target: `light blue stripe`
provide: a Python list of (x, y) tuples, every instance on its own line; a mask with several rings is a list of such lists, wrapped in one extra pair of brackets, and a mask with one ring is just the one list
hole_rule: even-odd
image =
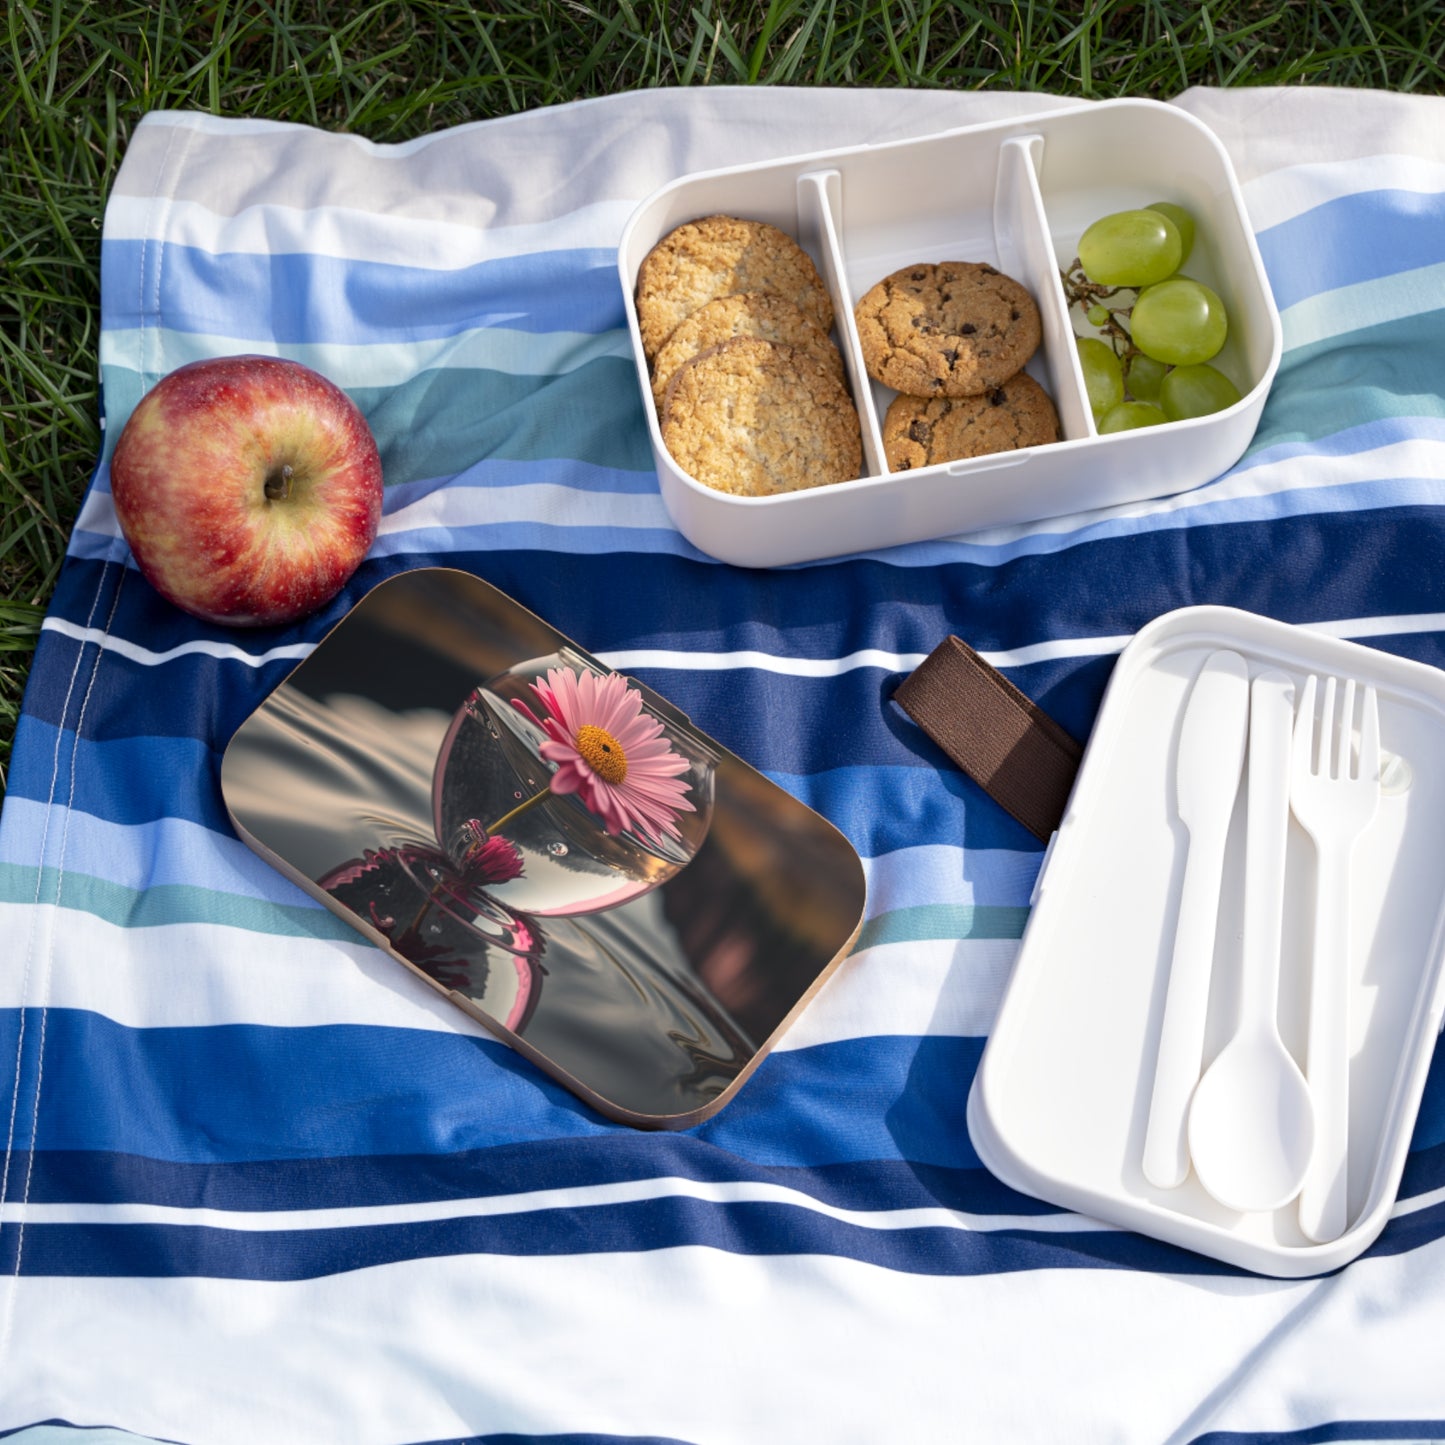
[(1371, 190), (1336, 197), (1256, 235), (1277, 305), (1283, 310), (1305, 298), (1364, 281), (1445, 262), (1445, 194), (1397, 190)]
[(169, 1445), (158, 1438), (136, 1435), (124, 1430), (107, 1427), (75, 1427), (51, 1424), (42, 1424), (21, 1429), (8, 1435), (0, 1436), (13, 1445)]
[[(12, 793), (6, 801), (0, 835), (0, 863), (34, 869), (39, 838), (47, 832), (56, 843), (64, 838), (64, 867), (131, 889), (183, 885), (260, 901), (322, 910), (239, 840), (174, 817), (155, 822), (118, 824), (58, 804), (48, 813), (43, 803)], [(935, 845), (913, 847), (862, 859), (868, 880), (869, 916), (946, 900), (961, 905), (1026, 906), (1040, 862), (1038, 853)]]
[(535, 331), (598, 333), (622, 327), (625, 314), (614, 249), (601, 248), (548, 251), (486, 261), (450, 270), (425, 269), (299, 253), (265, 255), (235, 252), (215, 254), (172, 242), (164, 246), (164, 267), (156, 259), (163, 249), (145, 242), (112, 240), (101, 245), (101, 281), (107, 332), (154, 325), (208, 335), (296, 344), (338, 343), (384, 345), (458, 335), (486, 326)]
[(969, 849), (942, 843), (908, 846), (862, 859), (866, 875), (869, 916), (941, 902), (990, 906), (1028, 906), (1041, 861), (1038, 851), (1015, 851), (999, 848), (975, 847)]
[(112, 823), (87, 812), (57, 804), (48, 814), (44, 803), (12, 793), (5, 801), (4, 826), (0, 828), (0, 863), (34, 869), (38, 839), (45, 833), (64, 842), (64, 867), (130, 889), (177, 886), (192, 886), (224, 894), (321, 910), (241, 841), (177, 818), (134, 824)]

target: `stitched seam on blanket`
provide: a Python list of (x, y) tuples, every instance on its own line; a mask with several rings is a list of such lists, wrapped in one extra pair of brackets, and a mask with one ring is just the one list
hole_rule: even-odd
[[(24, 1184), (20, 1205), (16, 1243), (15, 1279), (18, 1287), (23, 1249), (26, 1217), (33, 1172), (44, 1064), (44, 1056), (48, 1017), (48, 990), (53, 973), (55, 914), (62, 902), (66, 854), (76, 788), (76, 763), (84, 720), (96, 679), (106, 656), (105, 648), (98, 645), (93, 666), (82, 698), (75, 725), (75, 740), (72, 746), (65, 819), (57, 852), (56, 879), (52, 909), (47, 910), (49, 945), (46, 949), (38, 987), (40, 1014), (35, 1086), (33, 1092), (30, 1140)], [(104, 629), (106, 636), (113, 625), (127, 570), (121, 566)], [(18, 1289), (12, 1290), (11, 1301), (0, 1336), (0, 1364), (7, 1349), (14, 1312), (13, 1299)]]
[[(127, 570), (122, 557), (117, 582), (76, 719), (69, 761), (66, 815), (57, 852), (54, 908), (45, 911), (50, 929), (41, 973), (39, 1034), (26, 1172), (17, 1227), (14, 1271), (0, 1326), (0, 1374), (4, 1368), (13, 1326), (21, 1268), (25, 1226), (25, 1211), (31, 1186), (43, 1075), (43, 1057), (48, 1015), (48, 981), (53, 971), (54, 911), (60, 904), (82, 726), (95, 681), (107, 652), (104, 643), (113, 626)], [(172, 129), (157, 172), (155, 195), (162, 201), (156, 253), (155, 328), (158, 339), (157, 362), (163, 362), (161, 302), (161, 268), (165, 250), (164, 227), (174, 200), (174, 176), (178, 175), (195, 132), (187, 127)], [(23, 1070), (25, 1026), (32, 960), (36, 957), (36, 941), (41, 924), (39, 903), (44, 874), (43, 866), (37, 879), (36, 916), (30, 933), (22, 979), (16, 1051), (15, 1080), (0, 1189), (0, 1205), (5, 1204), (13, 1152)], [(84, 646), (78, 651), (65, 695), (42, 831), (41, 864), (56, 796), (65, 731), (63, 726), (85, 651)], [(108, 560), (101, 570), (87, 618), (87, 630), (93, 622), (110, 573)], [(144, 333), (145, 246), (141, 256), (141, 326)], [(184, 130), (186, 137), (172, 169), (171, 156), (178, 133)], [(142, 385), (145, 380), (144, 343), (142, 347)]]
[[(59, 778), (61, 754), (66, 735), (64, 726), (85, 651), (83, 646), (77, 653), (61, 709), (61, 725), (57, 730), (52, 770), (41, 833), (40, 852), (42, 867), (37, 878), (35, 898), (20, 987), (14, 1081), (3, 1168), (0, 1172), (0, 1206), (6, 1203), (21, 1089), (30, 976), (35, 954), (35, 943), (42, 919), (41, 900), (45, 856)], [(20, 1240), (23, 1236), (23, 1215), (17, 1222), (16, 1266), (5, 1306), (5, 1318), (0, 1333), (0, 1370), (7, 1351), (19, 1278)], [(87, 627), (93, 622), (104, 588), (109, 566), (108, 561), (102, 568), (87, 619)], [(68, 795), (74, 796), (75, 749), (72, 745)], [(35, 1140), (32, 1134), (30, 1154), (33, 1158)], [(77, 728), (74, 744), (80, 742)], [(97, 664), (101, 650), (97, 643)]]

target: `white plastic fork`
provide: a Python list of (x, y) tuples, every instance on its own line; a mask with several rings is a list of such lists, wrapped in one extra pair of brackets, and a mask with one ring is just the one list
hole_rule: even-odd
[(1356, 681), (1345, 679), (1341, 707), (1336, 711), (1337, 679), (1326, 677), (1316, 739), (1316, 676), (1307, 678), (1296, 716), (1289, 797), (1294, 815), (1315, 843), (1317, 862), (1306, 1066), (1305, 1072), (1315, 1104), (1316, 1144), (1298, 1203), (1300, 1228), (1312, 1240), (1325, 1243), (1342, 1235), (1347, 1225), (1349, 1022), (1350, 869), (1355, 844), (1376, 814), (1380, 793), (1380, 754), (1377, 698), (1374, 687), (1363, 688), (1357, 759), (1353, 753)]

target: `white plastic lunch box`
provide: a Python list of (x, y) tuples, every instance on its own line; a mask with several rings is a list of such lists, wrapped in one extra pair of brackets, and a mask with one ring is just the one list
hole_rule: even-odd
[[(990, 1171), (1020, 1191), (1258, 1273), (1295, 1279), (1336, 1269), (1366, 1250), (1393, 1216), (1420, 1205), (1395, 1200), (1445, 1006), (1445, 672), (1374, 649), (1232, 609), (1196, 606), (1167, 614), (1140, 630), (1118, 659), (1067, 807), (1038, 880), (1030, 919), (967, 1104), (973, 1146)], [(1179, 815), (1177, 769), (1184, 710), (1205, 660), (1220, 648), (1241, 655), (1252, 678), (1271, 668), (1288, 675), (1298, 700), (1308, 675), (1333, 676), (1377, 689), (1382, 782), (1377, 810), (1352, 852), (1344, 987), (1348, 1025), (1347, 1199), (1343, 1233), (1319, 1244), (1302, 1232), (1297, 1200), (1257, 1213), (1231, 1210), (1210, 1197), (1193, 1170), (1174, 1188), (1149, 1183), (1143, 1159), (1190, 837)], [(1305, 1069), (1318, 853), (1296, 818), (1288, 820), (1276, 1020), (1285, 1046)], [(1247, 760), (1229, 820), (1200, 1071), (1216, 1060), (1238, 1017), (1249, 791)]]
[[(782, 565), (1147, 499), (1186, 490), (1221, 474), (1239, 458), (1252, 438), (1281, 354), (1281, 326), (1228, 155), (1207, 127), (1178, 109), (1150, 100), (1118, 100), (948, 131), (927, 138), (839, 150), (685, 176), (661, 188), (636, 209), (620, 238), (619, 271), (663, 499), (676, 525), (694, 546), (722, 560), (749, 566)], [(833, 297), (840, 345), (860, 414), (865, 474), (854, 480), (762, 498), (737, 497), (703, 486), (678, 469), (663, 444), (636, 317), (635, 282), (643, 258), (664, 235), (686, 221), (717, 213), (770, 222), (796, 238), (814, 259)], [(1039, 303), (1044, 341), (1026, 369), (1055, 400), (1063, 439), (1057, 443), (889, 474), (884, 459), (881, 422), (893, 393), (865, 375), (853, 313), (854, 305), (873, 284), (906, 264), (948, 260), (989, 263), (1024, 284)], [(1230, 320), (1229, 340), (1213, 363), (1237, 382), (1242, 399), (1224, 412), (1171, 424), (1101, 437), (1092, 421), (1059, 271), (1075, 257), (1078, 237), (1095, 218), (1163, 199), (1183, 205), (1196, 217), (1198, 235), (1183, 271), (1221, 294)]]

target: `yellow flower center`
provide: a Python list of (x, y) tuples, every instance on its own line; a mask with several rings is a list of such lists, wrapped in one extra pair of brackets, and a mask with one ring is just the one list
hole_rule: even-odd
[(579, 753), (593, 771), (606, 783), (615, 785), (622, 783), (628, 773), (625, 752), (615, 738), (605, 730), (591, 723), (578, 728), (574, 743)]

